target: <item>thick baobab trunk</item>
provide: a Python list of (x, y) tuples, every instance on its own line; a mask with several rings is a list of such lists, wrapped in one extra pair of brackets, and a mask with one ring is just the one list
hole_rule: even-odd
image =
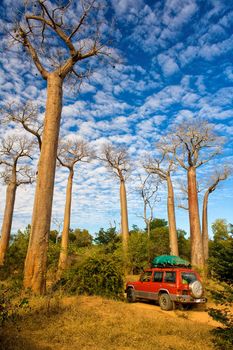
[(6, 200), (4, 213), (2, 227), (1, 231), (0, 248), (0, 266), (4, 265), (5, 256), (6, 254), (10, 239), (10, 237), (12, 222), (14, 207), (16, 191), (17, 186), (16, 185), (16, 184), (12, 182), (8, 184), (6, 194)]
[(50, 226), (52, 206), (56, 161), (62, 104), (62, 85), (63, 81), (57, 73), (49, 73), (47, 81), (47, 98), (43, 137), (41, 152), (38, 167), (38, 172), (34, 204), (30, 239), (25, 263), (24, 280), (24, 284), (25, 288), (31, 288), (33, 292), (41, 294), (45, 293), (46, 289), (46, 275), (47, 255), (48, 239), (50, 230)]
[(126, 195), (125, 182), (121, 180), (120, 183), (120, 196), (121, 214), (121, 225), (122, 235), (123, 247), (123, 251), (125, 255), (126, 256), (128, 252), (128, 243), (129, 235), (128, 220), (127, 201)]
[(66, 193), (66, 199), (64, 217), (64, 224), (62, 234), (61, 249), (59, 258), (58, 269), (58, 276), (59, 278), (62, 272), (62, 271), (66, 269), (67, 264), (68, 252), (68, 244), (69, 236), (70, 222), (71, 208), (72, 194), (73, 174), (74, 174), (73, 169), (70, 169), (67, 186)]
[(204, 258), (205, 262), (206, 262), (209, 256), (209, 250), (208, 243), (209, 245), (208, 228), (208, 215), (207, 210), (208, 202), (209, 192), (207, 191), (204, 196), (203, 202), (202, 221), (202, 239)]
[(178, 256), (178, 246), (177, 235), (176, 226), (175, 211), (174, 198), (174, 194), (173, 187), (170, 175), (167, 175), (167, 187), (168, 191), (167, 204), (168, 220), (169, 226), (169, 234), (170, 250), (170, 254)]
[(195, 167), (190, 167), (188, 171), (188, 194), (189, 216), (190, 227), (191, 249), (191, 263), (203, 269), (204, 264), (203, 249), (201, 235), (200, 221), (199, 212), (198, 201), (197, 188), (196, 175), (196, 171)]

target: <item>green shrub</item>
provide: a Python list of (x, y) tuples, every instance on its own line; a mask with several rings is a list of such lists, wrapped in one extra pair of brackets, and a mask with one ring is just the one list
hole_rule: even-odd
[(14, 295), (11, 293), (9, 293), (9, 290), (4, 288), (1, 284), (0, 286), (0, 327), (3, 327), (4, 325), (7, 321), (11, 321), (15, 322), (19, 317), (20, 315), (20, 309), (29, 307), (27, 298), (23, 298), (19, 300), (14, 300)]
[(81, 262), (75, 265), (71, 268), (65, 273), (60, 281), (56, 284), (55, 288), (61, 287), (65, 292), (73, 294), (77, 294), (98, 295), (112, 298), (121, 299), (123, 296), (124, 287), (123, 274), (123, 269), (122, 262), (115, 257), (108, 255), (97, 255), (87, 258)]
[(233, 339), (233, 316), (232, 312), (233, 298), (233, 248), (232, 225), (228, 225), (226, 221), (222, 219), (217, 219), (212, 226), (214, 235), (214, 239), (211, 244), (209, 263), (209, 270), (211, 275), (215, 277), (219, 285), (218, 290), (211, 291), (211, 295), (217, 304), (223, 305), (221, 309), (210, 308), (209, 313), (216, 321), (220, 322), (223, 326), (222, 328), (219, 327), (213, 331), (215, 336), (214, 342), (218, 349), (227, 350), (232, 349)]

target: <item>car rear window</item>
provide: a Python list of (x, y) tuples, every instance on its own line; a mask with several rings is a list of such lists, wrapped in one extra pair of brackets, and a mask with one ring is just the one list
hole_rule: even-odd
[(183, 272), (182, 274), (181, 272), (182, 283), (185, 284), (189, 284), (197, 280), (197, 275), (196, 277), (195, 273), (189, 272)]
[(176, 281), (176, 272), (172, 271), (167, 271), (165, 274), (164, 282), (173, 283), (177, 282)]

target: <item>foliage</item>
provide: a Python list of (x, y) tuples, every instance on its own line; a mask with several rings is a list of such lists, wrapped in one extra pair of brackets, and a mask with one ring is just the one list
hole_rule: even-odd
[(75, 241), (78, 247), (86, 247), (92, 245), (93, 238), (89, 232), (89, 231), (85, 229), (82, 230), (78, 228), (74, 230), (73, 234), (75, 237)]
[(57, 243), (58, 239), (59, 232), (56, 230), (52, 230), (51, 232), (50, 230), (49, 240), (53, 242), (53, 243)]
[(104, 249), (105, 253), (111, 253), (115, 251), (118, 247), (120, 242), (120, 237), (118, 233), (116, 231), (116, 227), (111, 227), (106, 230), (105, 231), (102, 227), (96, 235), (96, 237), (94, 240), (95, 243), (102, 246)]
[(143, 231), (137, 229), (135, 230), (130, 231), (129, 244), (128, 250), (129, 262), (129, 266), (133, 274), (138, 274), (141, 270), (143, 268), (148, 264), (148, 253), (149, 245), (147, 233)]
[(28, 300), (27, 298), (23, 298), (18, 301), (12, 301), (12, 297), (9, 292), (8, 290), (4, 289), (2, 285), (0, 285), (0, 327), (4, 326), (5, 322), (10, 321), (16, 321), (19, 317), (19, 315), (20, 309), (28, 307)]
[(168, 226), (160, 226), (153, 228), (151, 231), (150, 251), (150, 259), (151, 259), (156, 256), (170, 253), (169, 240), (169, 230)]
[(190, 239), (186, 239), (185, 237), (187, 233), (183, 230), (179, 229), (177, 229), (178, 240), (178, 244), (179, 256), (182, 258), (186, 259), (190, 261), (191, 257), (191, 250)]
[[(168, 224), (166, 220), (157, 218), (152, 221), (151, 226), (151, 232), (149, 241), (146, 231), (142, 231), (135, 224), (130, 232), (129, 245), (129, 262), (132, 273), (138, 273), (142, 268), (146, 267), (153, 258), (159, 255), (170, 254), (169, 237), (169, 229)], [(178, 229), (177, 231), (178, 237), (179, 255), (183, 258), (190, 260), (190, 240), (185, 238), (187, 232)]]
[(67, 271), (65, 273), (62, 278), (54, 288), (61, 287), (66, 292), (73, 294), (78, 294), (99, 295), (119, 299), (123, 298), (124, 285), (123, 276), (123, 262), (114, 256), (98, 253), (76, 264)]
[(29, 239), (30, 229), (30, 225), (28, 225), (24, 231), (18, 230), (17, 234), (12, 237), (6, 256), (5, 264), (1, 269), (0, 276), (2, 280), (10, 277), (14, 282), (16, 288), (17, 284), (21, 285), (24, 266), (24, 261), (26, 256)]
[(233, 282), (233, 258), (232, 260), (233, 252), (233, 238), (230, 231), (229, 226), (224, 220), (217, 219), (212, 226), (214, 234), (214, 239), (211, 243), (210, 248), (209, 269), (212, 275), (216, 278), (222, 281), (229, 283)]
[(152, 230), (156, 228), (164, 227), (168, 227), (168, 223), (165, 219), (161, 219), (157, 218), (155, 219), (153, 219), (151, 223), (151, 230)]
[(233, 248), (232, 225), (228, 225), (226, 221), (221, 219), (217, 219), (212, 226), (214, 235), (214, 239), (210, 247), (209, 269), (211, 274), (217, 279), (219, 286), (218, 290), (211, 291), (212, 296), (216, 303), (222, 305), (221, 309), (210, 308), (209, 313), (214, 319), (222, 324), (223, 328), (218, 328), (214, 330), (215, 337), (214, 342), (216, 346), (220, 349), (228, 350), (232, 349), (233, 339), (233, 316), (232, 312), (233, 298), (233, 263), (232, 259), (233, 253)]
[(47, 255), (47, 265), (48, 269), (56, 270), (57, 269), (60, 252), (60, 243), (56, 243), (52, 240), (49, 240), (48, 250)]

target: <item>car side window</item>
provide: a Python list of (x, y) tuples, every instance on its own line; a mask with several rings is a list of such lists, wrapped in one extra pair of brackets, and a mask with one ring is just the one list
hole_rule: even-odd
[(165, 274), (164, 282), (173, 283), (177, 282), (176, 281), (176, 272), (172, 271), (167, 271)]
[(162, 282), (163, 274), (163, 272), (155, 272), (154, 274), (153, 281), (156, 282)]
[(153, 271), (146, 271), (141, 275), (140, 280), (142, 282), (149, 282), (151, 278), (152, 272)]

